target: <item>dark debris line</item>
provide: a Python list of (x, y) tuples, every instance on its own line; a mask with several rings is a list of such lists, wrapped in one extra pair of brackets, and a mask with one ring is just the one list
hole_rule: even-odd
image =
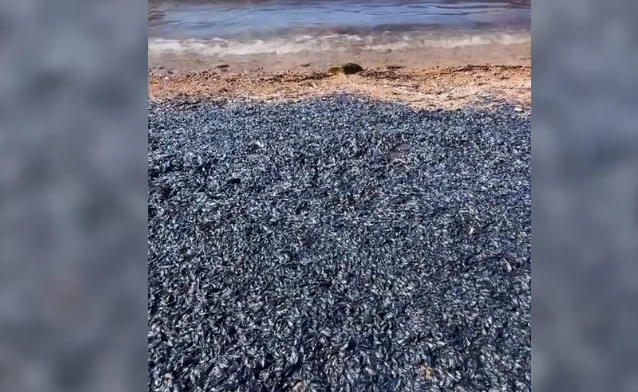
[(400, 105), (340, 96), (279, 105), (248, 103), (149, 104), (149, 391), (408, 391), (531, 391), (531, 115), (506, 107), (490, 111), (415, 111)]

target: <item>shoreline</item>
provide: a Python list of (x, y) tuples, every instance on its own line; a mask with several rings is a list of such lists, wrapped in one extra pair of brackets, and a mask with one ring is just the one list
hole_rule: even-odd
[[(456, 390), (531, 390), (531, 45), (495, 45), (361, 53), (335, 51), (285, 55), (222, 57), (188, 55), (149, 59), (148, 151), (149, 201), (149, 390), (229, 389), (307, 392), (381, 385), (396, 391), (422, 391), (444, 385)], [(459, 344), (459, 336), (472, 338), (473, 345)], [(341, 64), (341, 73), (329, 72)]]
[[(292, 101), (307, 98), (338, 94), (348, 94), (405, 103), (414, 108), (453, 109), (499, 101), (521, 107), (531, 108), (531, 43), (506, 45), (490, 44), (450, 48), (424, 48), (407, 51), (369, 52), (355, 52), (333, 51), (282, 55), (204, 56), (195, 54), (161, 55), (149, 53), (149, 98), (154, 101), (179, 98), (249, 99), (268, 102)], [(363, 67), (363, 71), (352, 75), (331, 75), (328, 71), (332, 66), (355, 62)]]

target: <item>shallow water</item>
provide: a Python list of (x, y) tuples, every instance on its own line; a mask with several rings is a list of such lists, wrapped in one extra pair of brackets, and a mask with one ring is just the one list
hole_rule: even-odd
[(230, 1), (191, 0), (183, 1), (162, 1), (150, 0), (149, 5), (149, 50), (157, 52), (170, 51), (187, 51), (213, 55), (231, 54), (235, 55), (265, 53), (295, 53), (307, 50), (331, 50), (348, 47), (359, 47), (365, 50), (393, 50), (412, 47), (451, 47), (489, 43), (513, 43), (528, 42), (531, 23), (531, 1), (484, 1), (416, 0), (367, 1), (357, 0), (289, 1), (284, 0)]

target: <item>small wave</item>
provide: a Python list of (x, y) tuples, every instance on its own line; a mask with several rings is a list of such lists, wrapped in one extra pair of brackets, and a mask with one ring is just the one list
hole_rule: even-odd
[(531, 42), (531, 36), (527, 33), (496, 33), (492, 34), (445, 36), (447, 35), (430, 36), (375, 37), (352, 35), (329, 35), (320, 37), (300, 36), (289, 38), (275, 38), (267, 40), (261, 40), (237, 41), (218, 38), (205, 40), (197, 39), (174, 40), (170, 39), (155, 39), (149, 40), (149, 53), (161, 54), (166, 53), (192, 53), (208, 56), (243, 55), (272, 54), (291, 54), (309, 51), (313, 52), (324, 51), (344, 51), (350, 48), (358, 48), (368, 51), (381, 51), (431, 47), (450, 48), (491, 44), (522, 44)]

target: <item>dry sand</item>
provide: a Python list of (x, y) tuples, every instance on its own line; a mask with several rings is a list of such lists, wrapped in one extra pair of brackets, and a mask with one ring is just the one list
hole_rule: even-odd
[[(208, 97), (228, 99), (242, 97), (268, 101), (292, 100), (312, 96), (340, 93), (349, 93), (402, 102), (421, 108), (456, 108), (471, 104), (480, 104), (497, 98), (524, 107), (531, 107), (531, 43), (506, 45), (494, 44), (447, 48), (425, 48), (407, 51), (367, 52), (324, 52), (287, 55), (267, 55), (220, 57), (192, 55), (157, 55), (149, 52), (149, 97), (154, 100), (179, 97), (186, 98)], [(354, 75), (328, 75), (329, 67), (350, 62), (358, 63), (366, 70)]]

